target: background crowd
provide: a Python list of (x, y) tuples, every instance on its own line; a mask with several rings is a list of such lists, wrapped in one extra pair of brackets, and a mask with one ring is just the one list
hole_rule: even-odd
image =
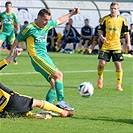
[[(67, 21), (63, 31), (63, 34), (56, 31), (56, 28), (51, 29), (48, 33), (47, 42), (47, 51), (50, 52), (54, 52), (71, 53), (90, 54), (98, 54), (99, 49), (101, 48), (102, 44), (99, 38), (98, 31), (99, 24), (95, 27), (92, 27), (89, 23), (90, 20), (87, 17), (84, 21), (84, 26), (78, 31), (73, 25), (73, 20), (71, 17), (68, 22)], [(28, 21), (24, 21), (24, 24), (19, 26), (18, 25), (18, 21), (19, 21), (18, 19), (14, 25), (13, 25), (15, 36), (17, 36), (18, 32), (28, 24), (30, 23)], [(10, 50), (11, 46), (10, 42), (7, 37), (3, 42), (1, 46), (2, 51), (6, 51)], [(123, 34), (121, 34), (121, 41), (123, 53), (127, 53), (127, 51), (125, 47), (126, 43), (125, 35)], [(133, 23), (131, 23), (129, 29), (130, 36), (131, 40), (131, 44), (133, 47)], [(26, 50), (26, 46), (24, 42), (20, 42), (19, 47), (23, 48), (23, 50)], [(0, 23), (0, 28), (2, 28), (2, 23)], [(99, 19), (99, 23), (100, 21), (102, 19)], [(8, 10), (10, 9), (5, 9)], [(0, 20), (1, 22), (1, 18)], [(14, 61), (15, 63), (15, 60)]]

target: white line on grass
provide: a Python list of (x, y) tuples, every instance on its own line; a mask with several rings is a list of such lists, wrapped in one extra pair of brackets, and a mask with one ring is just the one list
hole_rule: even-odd
[[(25, 75), (30, 74), (28, 75), (33, 74), (38, 74), (38, 72), (16, 72), (14, 73), (0, 73), (0, 75)], [(97, 70), (79, 70), (81, 71), (75, 70), (77, 71), (61, 71), (64, 73), (80, 73), (91, 72), (89, 73), (93, 72), (97, 72)], [(107, 72), (112, 72), (114, 70), (104, 70)]]

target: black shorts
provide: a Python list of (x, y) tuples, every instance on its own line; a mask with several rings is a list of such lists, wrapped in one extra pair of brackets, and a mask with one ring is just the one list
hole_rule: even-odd
[(81, 40), (83, 40), (82, 46), (83, 45), (84, 46), (85, 41), (88, 41), (88, 45), (90, 45), (91, 42), (92, 44), (92, 39), (90, 38), (81, 38)]
[(4, 111), (6, 111), (13, 114), (22, 114), (27, 112), (31, 110), (32, 110), (32, 108), (33, 98), (25, 97), (27, 96), (22, 96), (18, 94), (13, 94), (15, 95), (11, 95), (11, 96), (8, 103), (4, 109)]
[(124, 59), (122, 53), (122, 51), (120, 50), (101, 50), (99, 54), (98, 59), (102, 59), (108, 62), (110, 62), (111, 56), (112, 58), (113, 63), (115, 61), (123, 61)]

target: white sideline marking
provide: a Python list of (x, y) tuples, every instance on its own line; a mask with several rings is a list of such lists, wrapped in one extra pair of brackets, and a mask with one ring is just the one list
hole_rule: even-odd
[[(14, 73), (0, 73), (0, 75), (23, 75), (30, 74), (28, 75), (33, 74), (38, 74), (38, 72), (16, 72)], [(97, 72), (97, 70), (82, 70), (80, 71), (62, 71), (62, 73), (79, 73), (92, 72)], [(112, 70), (105, 70), (103, 71), (110, 72), (114, 70)]]

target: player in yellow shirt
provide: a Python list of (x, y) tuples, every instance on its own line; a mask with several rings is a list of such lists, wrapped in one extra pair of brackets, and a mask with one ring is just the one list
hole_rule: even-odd
[[(30, 112), (34, 107), (37, 107), (41, 109), (48, 110), (58, 113), (63, 117), (71, 116), (74, 114), (70, 111), (67, 111), (59, 108), (52, 104), (46, 101), (34, 99), (34, 98), (27, 96), (21, 95), (13, 91), (6, 87), (0, 82), (0, 115), (1, 117), (4, 113), (6, 111), (12, 114), (16, 115), (20, 114), (18, 115), (24, 114), (28, 116), (32, 116), (36, 118), (50, 119), (51, 118), (50, 115), (39, 114)], [(0, 70), (6, 66), (7, 66), (10, 61), (15, 57), (21, 54), (22, 49), (19, 49), (15, 52), (17, 53), (12, 56), (8, 56), (7, 58), (0, 61)]]
[(120, 37), (121, 33), (124, 33), (126, 38), (127, 44), (126, 42), (127, 50), (131, 50), (130, 38), (128, 30), (128, 26), (124, 18), (118, 15), (119, 11), (119, 4), (116, 2), (112, 2), (110, 6), (110, 14), (102, 18), (101, 23), (100, 21), (99, 34), (100, 38), (103, 43), (101, 50), (98, 57), (99, 61), (98, 68), (98, 77), (99, 75), (98, 82), (98, 88), (102, 89), (103, 85), (103, 74), (104, 68), (107, 62), (109, 62), (112, 56), (112, 62), (113, 60), (116, 70), (116, 77), (117, 79), (116, 90), (121, 91), (123, 91), (123, 88), (121, 87), (122, 81), (122, 76), (123, 74), (121, 62), (123, 59), (122, 50), (120, 41)]

